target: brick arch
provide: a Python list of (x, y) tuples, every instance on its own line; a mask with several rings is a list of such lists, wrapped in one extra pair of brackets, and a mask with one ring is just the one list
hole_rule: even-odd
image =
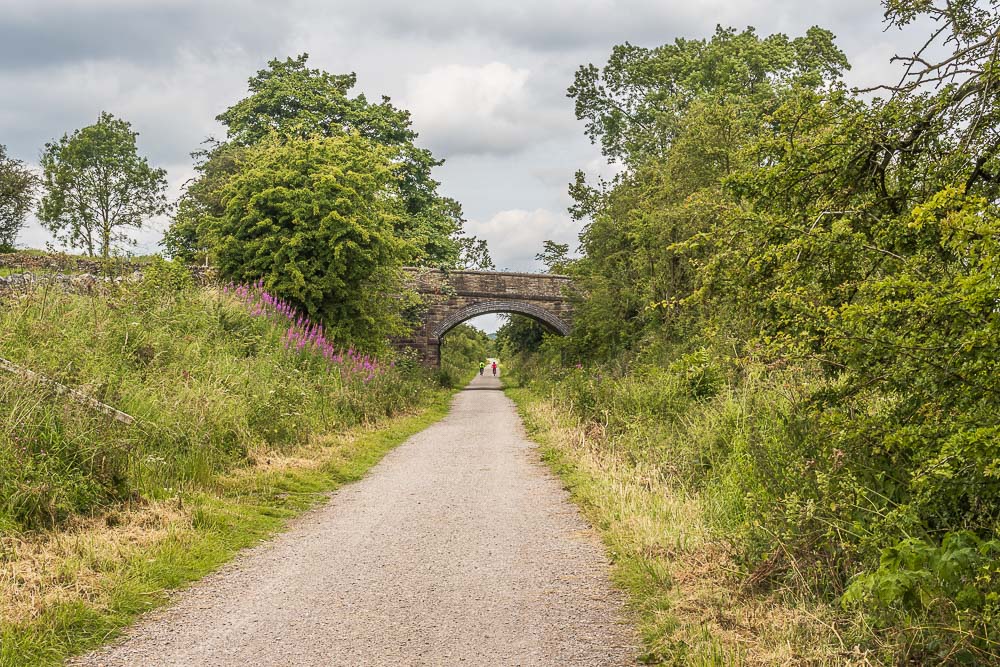
[(569, 323), (552, 312), (541, 307), (530, 303), (512, 300), (489, 300), (468, 305), (452, 313), (439, 322), (433, 331), (433, 335), (439, 339), (456, 326), (476, 316), (494, 313), (509, 313), (523, 315), (529, 317), (562, 335), (568, 335), (571, 329)]

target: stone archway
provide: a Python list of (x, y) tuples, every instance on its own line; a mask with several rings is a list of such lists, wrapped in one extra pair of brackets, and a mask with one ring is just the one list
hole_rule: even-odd
[(426, 306), (422, 326), (400, 344), (415, 348), (423, 361), (430, 366), (440, 364), (440, 340), (450, 329), (475, 316), (492, 313), (512, 313), (528, 316), (559, 334), (566, 335), (570, 333), (572, 324), (572, 307), (568, 294), (572, 288), (572, 280), (566, 276), (551, 274), (535, 274), (507, 272), (461, 271), (408, 268), (410, 283), (422, 297)]
[(553, 331), (562, 335), (567, 335), (571, 332), (569, 323), (550, 311), (530, 303), (508, 300), (482, 301), (454, 312), (439, 323), (433, 334), (440, 340), (452, 328), (468, 320), (481, 315), (497, 313), (506, 313), (523, 315), (531, 318), (546, 326)]

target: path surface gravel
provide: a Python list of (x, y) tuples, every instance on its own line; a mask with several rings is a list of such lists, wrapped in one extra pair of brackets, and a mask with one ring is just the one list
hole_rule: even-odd
[(338, 491), (329, 503), (297, 520), (287, 533), (238, 557), (233, 563), (177, 596), (176, 603), (138, 623), (122, 642), (74, 662), (81, 665), (343, 666), (476, 665), (569, 665), (594, 666), (634, 664), (635, 638), (623, 621), (622, 602), (607, 580), (608, 565), (599, 543), (557, 481), (538, 460), (537, 449), (525, 436), (512, 402), (501, 393), (498, 380), (481, 376), (456, 397), (449, 415), (394, 450), (361, 481)]

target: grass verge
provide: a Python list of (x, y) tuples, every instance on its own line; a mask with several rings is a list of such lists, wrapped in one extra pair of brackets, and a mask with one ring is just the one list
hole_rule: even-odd
[(179, 492), (171, 498), (127, 505), (98, 515), (76, 519), (62, 530), (0, 537), (0, 666), (52, 665), (111, 640), (139, 615), (168, 601), (169, 592), (208, 574), (244, 549), (280, 531), (289, 520), (326, 499), (330, 491), (359, 479), (393, 447), (446, 415), (452, 392), (436, 391), (428, 406), (413, 414), (380, 420), (377, 424), (312, 438), (306, 446), (259, 456), (253, 464), (219, 477), (211, 487)]
[(742, 586), (730, 546), (709, 533), (702, 497), (672, 482), (659, 460), (635, 456), (635, 449), (618, 444), (600, 424), (583, 421), (559, 405), (522, 387), (507, 387), (507, 394), (515, 401), (529, 434), (541, 447), (543, 458), (563, 481), (592, 524), (599, 530), (612, 560), (614, 582), (627, 592), (645, 646), (641, 660), (648, 665), (869, 665), (866, 654), (841, 642), (831, 608), (795, 597), (790, 591), (753, 592)]

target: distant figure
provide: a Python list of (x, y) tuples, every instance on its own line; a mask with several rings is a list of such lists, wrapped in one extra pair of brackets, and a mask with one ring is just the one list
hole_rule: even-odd
[(497, 362), (494, 360), (492, 364), (492, 371), (494, 378), (497, 374), (497, 371), (498, 367)]
[(484, 361), (481, 361), (480, 364), (480, 374), (481, 376), (484, 374), (485, 366), (486, 365)]

